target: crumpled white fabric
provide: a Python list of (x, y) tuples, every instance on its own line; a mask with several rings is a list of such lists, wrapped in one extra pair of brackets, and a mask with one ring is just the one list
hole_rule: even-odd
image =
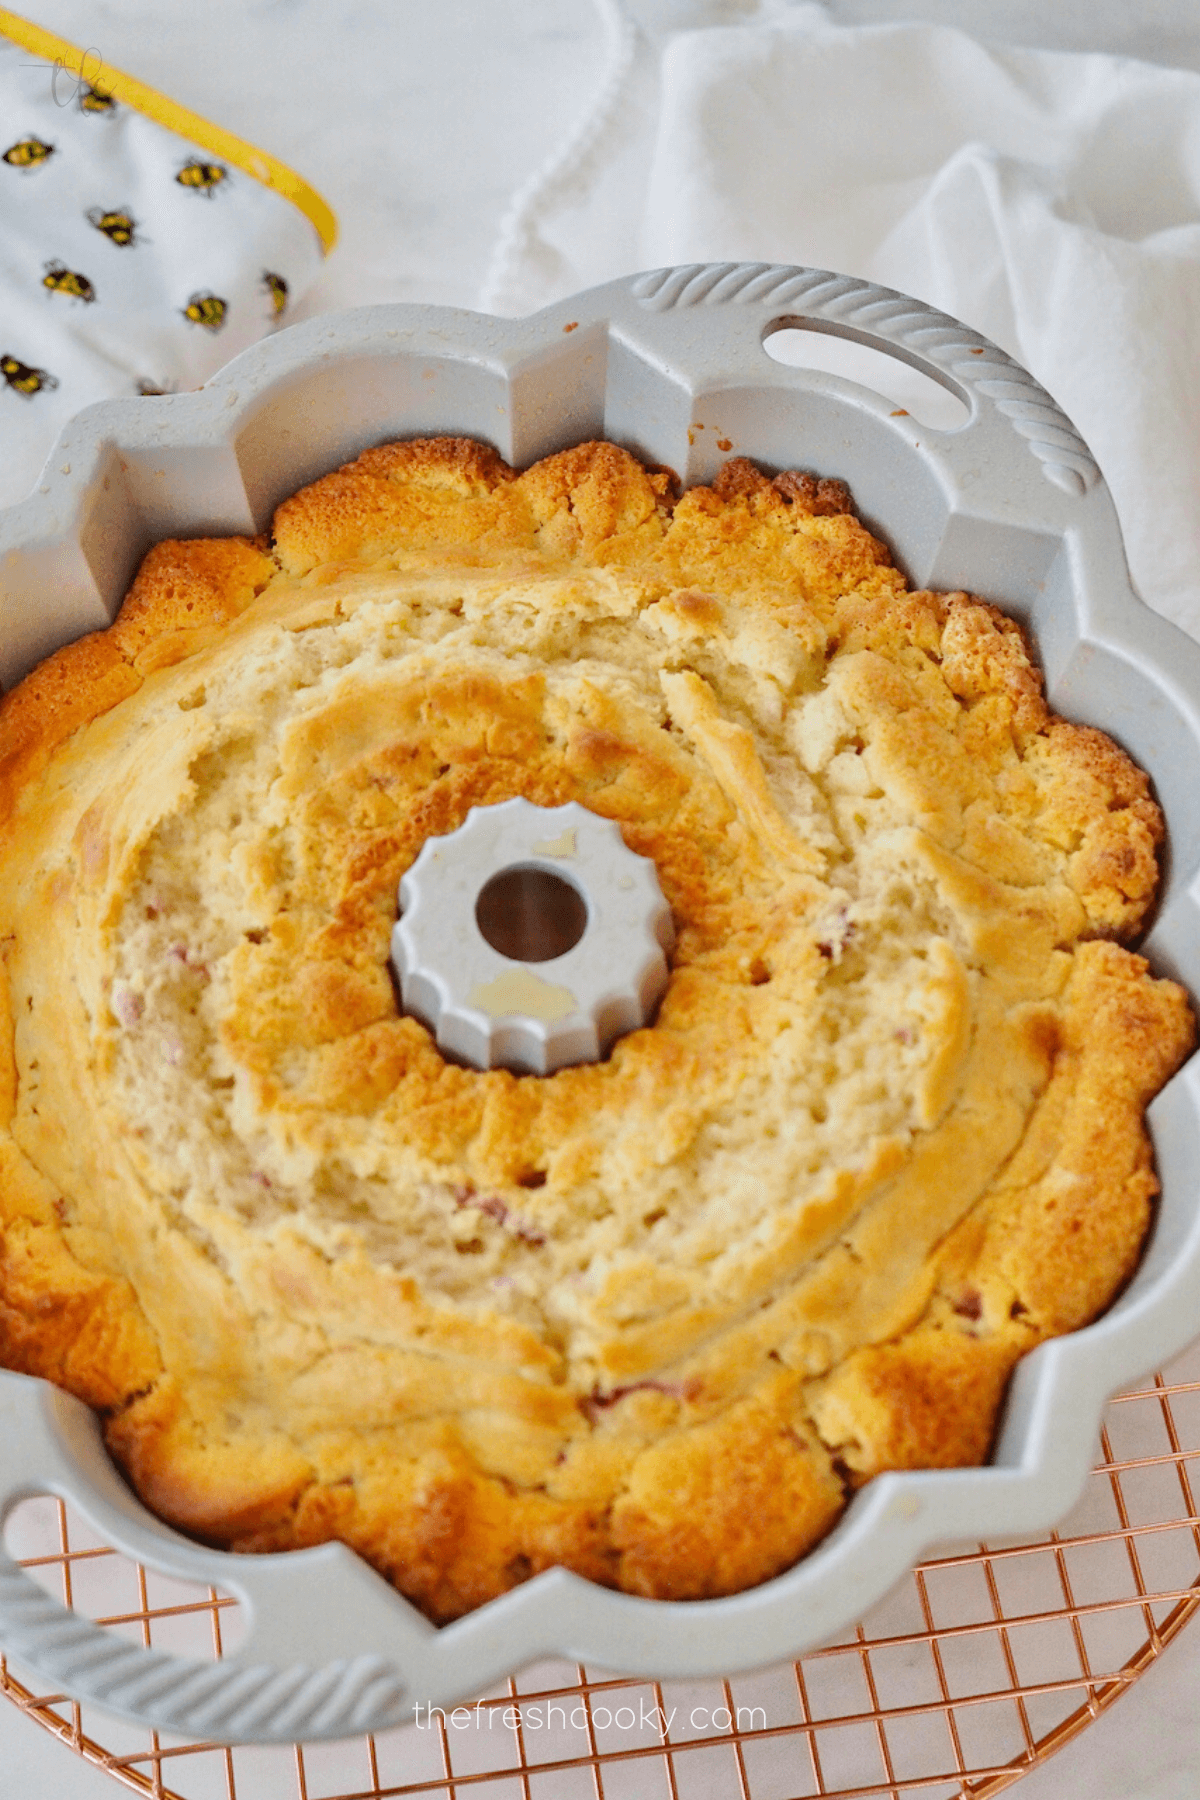
[[(28, 494), (63, 424), (82, 407), (102, 398), (196, 387), (234, 355), (276, 327), (322, 266), (322, 245), (309, 219), (284, 196), (111, 96), (87, 105), (88, 84), (0, 35), (0, 506)], [(208, 174), (178, 180), (188, 167)]]
[(1080, 428), (1100, 462), (1117, 502), (1135, 583), (1151, 605), (1200, 636), (1200, 75), (1113, 56), (990, 46), (952, 27), (915, 24), (838, 27), (819, 5), (765, 6), (753, 22), (635, 38), (617, 70), (619, 0), (601, 0), (610, 49), (601, 117), (592, 116), (586, 152), (542, 189), (528, 182), (503, 233), (483, 297), (497, 310), (522, 313), (601, 279), (666, 264), (729, 259), (805, 264), (862, 276), (918, 296), (988, 335), (1037, 375)]

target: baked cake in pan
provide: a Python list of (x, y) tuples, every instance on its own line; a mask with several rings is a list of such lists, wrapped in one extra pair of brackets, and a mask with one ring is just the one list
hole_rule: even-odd
[[(1144, 775), (1101, 732), (1051, 716), (1019, 627), (980, 599), (911, 591), (836, 483), (729, 462), (715, 485), (683, 494), (612, 444), (583, 444), (517, 475), (480, 443), (442, 438), (381, 446), (284, 502), (270, 543), (237, 538), (162, 543), (147, 555), (114, 626), (53, 654), (0, 704), (0, 922), (5, 980), (0, 1358), (99, 1407), (111, 1450), (149, 1506), (188, 1533), (237, 1550), (287, 1549), (342, 1538), (436, 1620), (449, 1620), (554, 1563), (642, 1596), (700, 1599), (759, 1584), (803, 1555), (875, 1472), (984, 1461), (1014, 1362), (1101, 1312), (1135, 1268), (1157, 1188), (1142, 1112), (1193, 1043), (1187, 998), (1125, 947), (1153, 905), (1162, 823)], [(515, 795), (549, 807), (573, 800), (618, 823), (629, 848), (653, 859), (675, 923), (670, 982), (654, 1023), (620, 1038), (607, 1059), (541, 1076), (455, 1066), (398, 1006), (388, 958), (400, 878), (428, 839)]]

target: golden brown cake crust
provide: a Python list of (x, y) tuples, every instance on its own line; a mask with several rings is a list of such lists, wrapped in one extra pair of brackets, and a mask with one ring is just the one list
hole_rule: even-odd
[[(147, 556), (114, 626), (57, 652), (0, 704), (0, 1044), (0, 1355), (101, 1407), (109, 1443), (149, 1505), (190, 1532), (244, 1550), (345, 1540), (437, 1620), (455, 1616), (555, 1562), (640, 1595), (689, 1598), (734, 1592), (783, 1570), (829, 1530), (854, 1486), (882, 1469), (953, 1465), (986, 1458), (1010, 1368), (1036, 1342), (1094, 1318), (1133, 1272), (1157, 1191), (1142, 1112), (1193, 1044), (1186, 997), (1123, 947), (1153, 902), (1162, 825), (1145, 777), (1107, 737), (1049, 715), (1020, 628), (979, 599), (909, 591), (837, 483), (730, 462), (714, 485), (683, 494), (611, 444), (580, 445), (517, 475), (478, 443), (438, 438), (379, 447), (283, 503), (272, 545), (240, 539), (161, 544)], [(399, 878), (426, 839), (517, 793), (548, 806), (575, 799), (619, 823), (629, 847), (654, 858), (678, 931), (670, 984), (655, 1024), (622, 1039), (608, 1060), (540, 1078), (449, 1066), (418, 1022), (398, 1015), (386, 958)]]

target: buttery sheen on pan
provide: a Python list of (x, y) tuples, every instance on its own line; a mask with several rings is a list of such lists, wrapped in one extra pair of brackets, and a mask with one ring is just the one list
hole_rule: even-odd
[[(53, 655), (0, 705), (0, 926), (7, 991), (0, 1166), (3, 1361), (60, 1383), (102, 1410), (109, 1445), (150, 1507), (188, 1532), (239, 1550), (287, 1549), (341, 1537), (438, 1621), (456, 1616), (554, 1563), (641, 1595), (690, 1599), (738, 1591), (783, 1570), (829, 1530), (855, 1488), (878, 1471), (985, 1460), (1009, 1372), (1023, 1352), (1099, 1313), (1135, 1268), (1157, 1189), (1142, 1112), (1193, 1042), (1186, 996), (1125, 948), (1153, 901), (1162, 824), (1145, 777), (1106, 736), (1049, 715), (1019, 627), (966, 594), (911, 593), (838, 484), (729, 462), (715, 486), (683, 494), (611, 444), (582, 445), (516, 475), (481, 444), (439, 438), (376, 448), (283, 504), (271, 545), (239, 538), (163, 543), (149, 553), (114, 626)], [(669, 985), (654, 1023), (621, 1038), (606, 1061), (539, 1077), (449, 1065), (422, 1024), (399, 1014), (388, 959), (399, 879), (426, 840), (511, 797), (592, 808), (653, 862), (676, 924)]]

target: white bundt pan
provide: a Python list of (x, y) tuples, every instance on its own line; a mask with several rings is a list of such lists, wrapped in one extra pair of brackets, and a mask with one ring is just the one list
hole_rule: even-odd
[[(1145, 947), (1155, 967), (1200, 993), (1200, 647), (1143, 607), (1130, 587), (1115, 510), (1086, 445), (1034, 379), (984, 339), (916, 301), (844, 276), (761, 264), (663, 270), (607, 285), (524, 320), (504, 321), (446, 309), (386, 305), (304, 323), (244, 353), (197, 394), (101, 403), (65, 430), (36, 493), (0, 518), (0, 677), (8, 684), (59, 644), (109, 622), (144, 550), (161, 537), (263, 531), (280, 499), (374, 443), (432, 433), (479, 436), (517, 467), (584, 439), (605, 436), (696, 484), (716, 475), (726, 445), (770, 470), (804, 468), (847, 481), (860, 511), (917, 585), (974, 590), (1029, 624), (1059, 713), (1104, 727), (1152, 774), (1170, 831), (1166, 891)], [(731, 1599), (659, 1603), (610, 1592), (562, 1570), (549, 1571), (457, 1622), (437, 1630), (342, 1545), (271, 1556), (237, 1556), (197, 1546), (147, 1513), (108, 1460), (94, 1415), (51, 1385), (18, 1375), (0, 1375), (0, 1514), (28, 1495), (60, 1494), (111, 1544), (149, 1567), (233, 1593), (249, 1615), (242, 1648), (214, 1665), (135, 1646), (62, 1609), (7, 1557), (0, 1557), (0, 1646), (52, 1688), (160, 1729), (223, 1741), (334, 1737), (403, 1723), (416, 1702), (449, 1705), (548, 1653), (653, 1678), (730, 1672), (800, 1654), (849, 1626), (934, 1545), (1044, 1530), (1073, 1505), (1094, 1457), (1100, 1413), (1108, 1395), (1179, 1351), (1200, 1325), (1200, 1085), (1195, 1058), (1155, 1101), (1149, 1114), (1163, 1190), (1151, 1241), (1133, 1282), (1098, 1323), (1038, 1348), (1018, 1366), (988, 1467), (876, 1477), (821, 1546), (780, 1577)], [(798, 323), (891, 352), (961, 396), (971, 416), (956, 432), (931, 431), (851, 381), (778, 365), (762, 348), (771, 331)]]

